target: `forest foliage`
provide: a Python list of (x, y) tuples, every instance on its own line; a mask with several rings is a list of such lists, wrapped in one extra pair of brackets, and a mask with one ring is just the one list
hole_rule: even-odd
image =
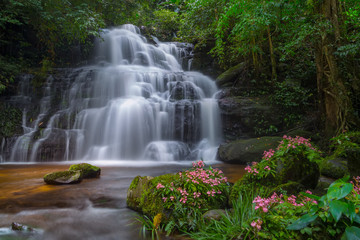
[(352, 128), (358, 124), (360, 103), (359, 97), (360, 79), (359, 67), (360, 63), (360, 6), (357, 0), (229, 0), (122, 0), (5, 0), (0, 2), (0, 91), (6, 90), (18, 73), (26, 68), (44, 65), (57, 66), (72, 66), (71, 53), (75, 52), (81, 55), (81, 59), (87, 59), (91, 48), (92, 38), (98, 36), (102, 28), (131, 23), (142, 27), (143, 34), (154, 35), (165, 41), (174, 40), (194, 43), (197, 50), (210, 49), (210, 53), (224, 70), (243, 62), (246, 63), (252, 85), (275, 89), (279, 86), (293, 86), (302, 87), (306, 96), (316, 96), (313, 104), (320, 114), (325, 130), (331, 133), (339, 133), (345, 129)]

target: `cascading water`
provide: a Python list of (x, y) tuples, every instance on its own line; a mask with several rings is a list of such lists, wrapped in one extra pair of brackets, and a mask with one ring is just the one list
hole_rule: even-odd
[(199, 73), (183, 71), (181, 62), (185, 52), (174, 43), (163, 43), (157, 42), (157, 46), (148, 44), (138, 28), (132, 25), (125, 25), (120, 28), (105, 31), (97, 42), (96, 55), (96, 65), (71, 70), (60, 81), (49, 77), (45, 85), (43, 96), (41, 100), (37, 119), (31, 122), (26, 122), (26, 110), (24, 110), (24, 135), (18, 137), (13, 147), (9, 161), (55, 161), (84, 159), (89, 160), (135, 160), (139, 159), (165, 161), (192, 159), (215, 160), (217, 147), (221, 140), (221, 124), (217, 102), (214, 96), (218, 89), (213, 80)]

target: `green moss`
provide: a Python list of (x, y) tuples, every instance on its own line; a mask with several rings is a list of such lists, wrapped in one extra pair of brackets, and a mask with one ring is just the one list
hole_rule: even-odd
[(282, 184), (279, 185), (275, 187), (270, 190), (270, 194), (273, 194), (271, 193), (275, 192), (279, 194), (283, 193), (282, 194), (286, 193), (288, 195), (296, 195), (301, 192), (306, 190), (306, 188), (301, 184), (297, 182), (289, 181), (289, 182)]
[(83, 178), (95, 178), (100, 176), (101, 170), (100, 168), (87, 163), (83, 163), (79, 164), (71, 165), (69, 169), (71, 171), (81, 171), (81, 173)]
[(142, 176), (138, 176), (134, 178), (129, 187), (130, 190), (132, 190), (136, 188), (139, 182), (139, 180), (141, 177)]
[(164, 211), (163, 202), (161, 198), (161, 196), (154, 194), (157, 184), (159, 183), (164, 184), (162, 185), (168, 184), (174, 181), (176, 177), (176, 174), (164, 174), (166, 175), (161, 175), (154, 178), (150, 180), (146, 188), (143, 189), (143, 193), (141, 196), (139, 205), (141, 208), (143, 213), (152, 216), (154, 216), (159, 213), (163, 213)]
[(347, 165), (345, 160), (337, 158), (330, 157), (328, 158), (323, 160), (319, 165), (321, 174), (327, 177), (338, 179), (343, 177), (349, 173), (346, 165)]

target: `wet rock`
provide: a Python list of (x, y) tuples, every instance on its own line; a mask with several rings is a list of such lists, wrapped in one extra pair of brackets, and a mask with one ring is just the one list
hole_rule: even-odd
[(222, 119), (224, 132), (226, 140), (233, 140), (246, 137), (250, 137), (270, 135), (282, 130), (283, 126), (282, 121), (282, 116), (278, 114), (273, 113), (278, 111), (273, 105), (272, 107), (267, 96), (250, 97), (240, 96), (244, 90), (236, 88), (227, 88), (229, 89), (224, 89), (220, 92), (218, 101)]
[(50, 173), (44, 176), (44, 180), (47, 184), (56, 185), (65, 184), (69, 184), (80, 183), (82, 180), (82, 176), (81, 171), (74, 171), (68, 170), (70, 171), (62, 171)]
[(212, 209), (214, 210), (210, 210), (203, 214), (204, 221), (205, 220), (209, 220), (207, 221), (214, 220), (220, 220), (226, 213), (227, 212), (223, 209)]
[(245, 164), (253, 162), (259, 162), (261, 159), (265, 150), (268, 150), (277, 146), (281, 140), (281, 137), (261, 137), (263, 138), (258, 138), (244, 139), (235, 141), (228, 143), (223, 144), (219, 146), (218, 153), (219, 160), (229, 163), (241, 164)]
[(96, 178), (100, 176), (101, 170), (100, 168), (87, 163), (82, 163), (80, 164), (75, 164), (70, 166), (69, 170), (72, 171), (80, 171), (82, 176), (82, 178)]
[(26, 231), (30, 232), (34, 231), (34, 229), (30, 227), (26, 226), (16, 222), (12, 222), (11, 226), (11, 230), (16, 231)]

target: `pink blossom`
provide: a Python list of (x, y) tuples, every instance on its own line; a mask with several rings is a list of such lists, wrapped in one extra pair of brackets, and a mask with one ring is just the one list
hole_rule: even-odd
[(258, 231), (261, 230), (261, 226), (263, 222), (259, 219), (257, 220), (252, 222), (251, 225), (252, 227), (257, 229)]
[(156, 187), (157, 189), (164, 188), (166, 187), (160, 183), (158, 183)]

